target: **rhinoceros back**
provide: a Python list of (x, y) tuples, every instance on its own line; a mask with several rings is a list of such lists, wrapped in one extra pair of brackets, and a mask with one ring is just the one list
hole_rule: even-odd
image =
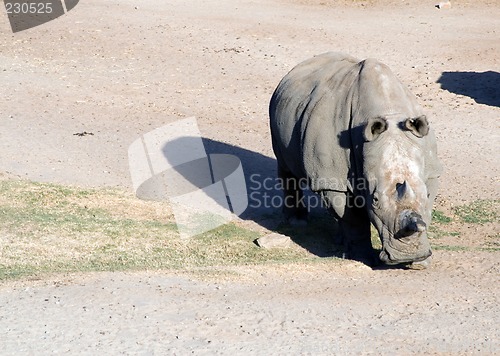
[(351, 90), (359, 72), (359, 59), (340, 53), (326, 53), (301, 63), (295, 67), (282, 79), (271, 98), (270, 107), (270, 124), (274, 151), (281, 168), (290, 172), (299, 178), (307, 178), (313, 191), (329, 190), (344, 191), (348, 189), (348, 177), (350, 169), (350, 151), (351, 147), (349, 131), (351, 112)]

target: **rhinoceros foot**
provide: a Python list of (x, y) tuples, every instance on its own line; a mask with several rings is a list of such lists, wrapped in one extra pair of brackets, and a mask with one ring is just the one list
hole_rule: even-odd
[(422, 261), (415, 262), (409, 263), (411, 264), (406, 265), (407, 268), (415, 270), (423, 270), (429, 268), (431, 264), (432, 260), (432, 256), (431, 256), (426, 259)]

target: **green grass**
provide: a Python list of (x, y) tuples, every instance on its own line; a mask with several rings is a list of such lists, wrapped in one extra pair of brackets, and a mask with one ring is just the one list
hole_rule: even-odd
[(500, 251), (500, 247), (479, 247), (452, 245), (433, 245), (432, 249), (436, 250), (447, 251), (475, 251), (494, 252), (498, 252)]
[(448, 251), (467, 251), (471, 250), (471, 248), (463, 246), (445, 245), (437, 245), (433, 246), (434, 251), (435, 250)]
[(466, 223), (477, 224), (483, 224), (493, 222), (498, 222), (499, 216), (500, 200), (478, 200), (468, 204), (456, 207), (453, 210), (455, 215), (457, 215), (462, 221)]
[(452, 218), (451, 218), (447, 216), (442, 212), (438, 210), (433, 210), (432, 213), (432, 221), (433, 223), (442, 224), (447, 224), (452, 222)]
[(267, 250), (257, 247), (253, 242), (260, 234), (231, 222), (209, 232), (187, 239), (180, 239), (170, 208), (166, 203), (140, 201), (131, 195), (117, 190), (101, 189), (85, 189), (15, 180), (0, 180), (0, 279), (15, 278), (58, 272), (170, 269), (267, 263), (280, 263), (290, 261), (304, 261), (312, 258), (310, 254), (297, 247), (287, 249)]
[[(453, 218), (445, 215), (442, 211), (434, 210), (432, 214), (433, 223), (430, 227), (430, 238), (438, 240), (448, 236), (447, 242), (455, 241), (456, 245), (443, 244), (436, 241), (433, 244), (433, 248), (437, 250), (455, 251), (472, 250), (495, 252), (500, 250), (499, 233), (487, 234), (483, 233), (481, 237), (473, 242), (478, 246), (459, 246), (465, 242), (458, 239), (461, 235), (460, 232), (453, 231), (449, 231), (448, 224), (454, 223), (453, 227), (461, 226), (465, 227), (469, 225), (483, 225), (489, 223), (498, 223), (498, 216), (499, 200), (477, 200), (470, 203), (452, 208)], [(457, 239), (449, 239), (450, 237)]]
[(446, 236), (459, 236), (459, 233), (455, 232), (450, 232), (446, 230), (444, 225), (449, 224), (454, 220), (451, 217), (447, 216), (442, 212), (438, 210), (432, 210), (432, 223), (429, 229), (429, 237), (432, 239), (439, 239)]

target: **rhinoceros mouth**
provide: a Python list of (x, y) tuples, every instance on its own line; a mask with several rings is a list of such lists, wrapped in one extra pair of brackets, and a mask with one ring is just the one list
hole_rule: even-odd
[(387, 249), (383, 249), (380, 253), (379, 257), (381, 261), (388, 265), (394, 265), (412, 262), (422, 262), (428, 258), (432, 255), (432, 251), (430, 250), (422, 254), (413, 255), (409, 255), (405, 253), (395, 250), (390, 251)]
[(382, 230), (381, 239), (383, 243), (382, 251), (380, 253), (379, 257), (382, 262), (388, 265), (394, 265), (407, 263), (424, 261), (432, 255), (432, 251), (429, 245), (425, 245), (426, 238), (424, 233), (418, 233), (411, 237), (397, 238), (385, 224), (382, 224)]

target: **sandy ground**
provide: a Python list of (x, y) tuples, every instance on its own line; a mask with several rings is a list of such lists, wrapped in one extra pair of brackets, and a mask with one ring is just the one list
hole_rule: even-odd
[[(24, 178), (88, 186), (116, 186), (132, 189), (126, 153), (129, 145), (142, 134), (184, 117), (196, 117), (209, 152), (236, 154), (243, 162), (245, 173), (273, 177), (275, 170), (268, 128), (267, 105), (274, 87), (292, 66), (313, 55), (335, 49), (361, 58), (374, 57), (386, 62), (419, 99), (437, 133), (440, 155), (445, 167), (438, 204), (444, 210), (453, 205), (482, 198), (499, 198), (500, 7), (496, 1), (453, 2), (451, 10), (435, 10), (433, 1), (339, 1), (321, 0), (199, 1), (106, 1), (86, 0), (58, 20), (12, 35), (6, 16), (0, 13), (0, 172)], [(434, 268), (424, 271), (385, 270), (375, 271), (348, 261), (336, 267), (242, 268), (225, 281), (172, 273), (109, 274), (57, 277), (53, 280), (9, 283), (0, 287), (0, 337), (3, 354), (35, 354), (56, 352), (157, 353), (202, 353), (262, 354), (400, 353), (491, 354), (500, 353), (498, 255), (484, 252), (436, 252)], [(468, 239), (481, 239), (474, 230), (463, 235)], [(85, 131), (93, 135), (74, 135)]]
[[(420, 272), (396, 270), (373, 271), (364, 265), (352, 262), (342, 262), (332, 270), (316, 266), (281, 266), (271, 269), (262, 267), (235, 269), (225, 276), (150, 273), (128, 274), (119, 273), (64, 277), (49, 281), (19, 284), (2, 289), (0, 296), (0, 334), (4, 351), (20, 354), (60, 353), (165, 354), (274, 354), (281, 355), (300, 354), (321, 355), (344, 354), (498, 354), (500, 332), (498, 328), (498, 264), (484, 260), (484, 256), (473, 254), (451, 255), (437, 263), (434, 269)], [(460, 262), (467, 258), (467, 267)]]

